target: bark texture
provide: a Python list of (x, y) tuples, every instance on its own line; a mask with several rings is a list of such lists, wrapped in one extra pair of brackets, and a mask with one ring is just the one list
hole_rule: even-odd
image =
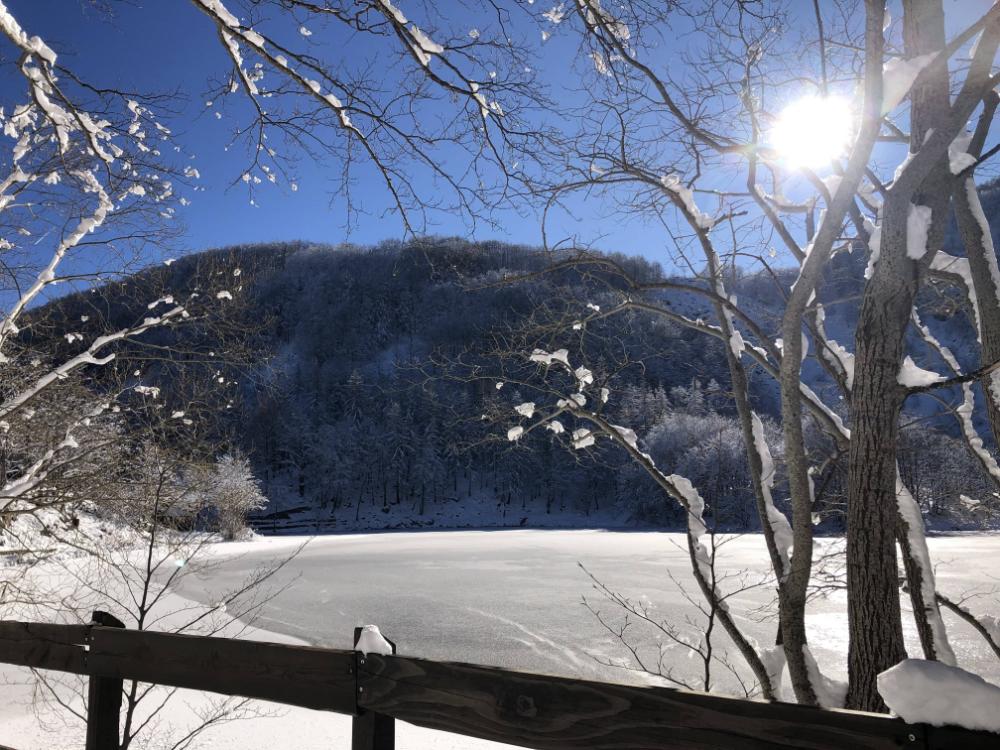
[[(903, 390), (896, 379), (903, 356), (903, 335), (916, 287), (915, 264), (910, 262), (909, 279), (897, 268), (905, 258), (893, 262), (884, 254), (863, 299), (855, 342), (856, 372), (851, 404), (852, 430), (848, 500), (847, 573), (850, 642), (848, 655), (849, 679), (847, 706), (858, 710), (885, 711), (886, 707), (877, 691), (877, 675), (906, 657), (902, 629), (895, 541), (897, 525), (896, 474), (896, 447)], [(883, 244), (891, 240), (883, 226)], [(905, 243), (905, 220), (900, 234)]]
[[(880, 255), (864, 293), (855, 338), (856, 365), (851, 404), (851, 437), (848, 491), (847, 552), (848, 609), (850, 638), (848, 708), (875, 711), (888, 710), (877, 690), (877, 675), (905, 658), (898, 585), (899, 579), (895, 542), (898, 534), (907, 533), (898, 519), (896, 454), (899, 434), (899, 418), (906, 392), (897, 379), (904, 357), (904, 338), (923, 267), (942, 242), (950, 194), (947, 158), (944, 153), (915, 191), (891, 190), (884, 206)], [(927, 135), (950, 117), (947, 70), (922, 76), (911, 91), (911, 153), (915, 153), (925, 146)], [(904, 6), (904, 38), (907, 58), (938, 51), (945, 45), (943, 4), (938, 0), (912, 0)], [(913, 204), (931, 207), (931, 223), (924, 257), (911, 258), (907, 251), (909, 213)], [(910, 584), (909, 590), (926, 654), (933, 658), (934, 652), (921, 586)], [(912, 575), (923, 575), (909, 553), (904, 555)]]

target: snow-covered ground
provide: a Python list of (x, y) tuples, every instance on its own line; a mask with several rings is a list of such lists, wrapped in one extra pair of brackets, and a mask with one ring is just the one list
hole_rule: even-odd
[[(669, 575), (686, 584), (688, 559), (679, 534), (644, 532), (505, 530), (338, 535), (316, 538), (269, 583), (277, 594), (263, 609), (250, 638), (294, 640), (348, 649), (354, 625), (377, 623), (405, 655), (483, 663), (523, 670), (623, 681), (641, 679), (599, 662), (624, 658), (622, 649), (581, 604), (581, 596), (595, 593), (578, 562), (611, 587), (647, 603), (676, 624), (695, 613)], [(212, 748), (347, 747), (349, 718), (296, 709), (279, 709), (280, 716), (233, 723), (205, 735)], [(930, 539), (941, 591), (957, 598), (974, 591), (993, 592), (1000, 549), (1000, 535), (960, 535)], [(211, 604), (258, 566), (288, 555), (303, 539), (283, 537), (215, 546), (211, 552), (221, 564), (213, 567), (211, 578), (188, 576), (172, 595)], [(79, 726), (53, 734), (43, 731), (24, 705), (29, 695), (5, 685), (4, 696), (14, 696), (14, 703), (0, 702), (0, 743), (23, 749), (82, 746)], [(847, 631), (842, 592), (812, 604), (808, 621), (812, 648), (825, 672), (843, 678)], [(945, 614), (959, 664), (1000, 685), (1000, 665), (968, 627)], [(760, 609), (770, 601), (770, 591), (760, 588), (737, 595), (729, 604), (745, 628), (761, 642), (773, 642), (774, 616)], [(501, 746), (401, 725), (400, 746), (410, 748), (495, 748)], [(763, 544), (758, 535), (735, 538), (719, 554), (730, 569), (762, 570)], [(995, 614), (1000, 608), (991, 594), (970, 604), (975, 611)], [(919, 655), (915, 632), (907, 619), (911, 655)], [(694, 670), (696, 665), (678, 653), (678, 670)], [(601, 604), (602, 611), (614, 617), (615, 609)], [(823, 550), (835, 542), (820, 541)]]

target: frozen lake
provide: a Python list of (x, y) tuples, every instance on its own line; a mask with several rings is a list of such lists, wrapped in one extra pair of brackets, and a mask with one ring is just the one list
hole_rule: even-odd
[[(264, 606), (255, 626), (331, 647), (350, 648), (354, 625), (375, 623), (398, 644), (400, 654), (492, 665), (528, 671), (625, 681), (630, 675), (596, 660), (625, 659), (626, 652), (581, 604), (581, 596), (595, 594), (579, 562), (608, 585), (633, 598), (646, 597), (661, 615), (677, 623), (697, 612), (682, 596), (669, 574), (693, 588), (681, 534), (647, 532), (502, 530), (393, 533), (318, 537), (271, 581), (277, 596)], [(941, 592), (956, 598), (975, 591), (995, 591), (1000, 535), (960, 535), (930, 540)], [(188, 576), (177, 593), (210, 604), (240, 583), (255, 568), (278, 559), (290, 549), (287, 537), (218, 548), (223, 557), (209, 580)], [(808, 618), (811, 645), (825, 671), (843, 678), (846, 646), (845, 602), (843, 592), (812, 604)], [(1000, 683), (1000, 665), (969, 627), (946, 614), (955, 651), (962, 665)], [(758, 588), (732, 598), (729, 605), (749, 633), (764, 643), (774, 643), (775, 617), (759, 609), (772, 599), (770, 590)], [(731, 540), (719, 554), (728, 569), (763, 570), (764, 544), (759, 535), (747, 535)], [(975, 612), (998, 613), (997, 596), (985, 596), (972, 606)], [(920, 655), (911, 618), (905, 618), (911, 655)], [(689, 673), (695, 665), (679, 653), (676, 662)], [(601, 610), (616, 618), (619, 613), (609, 604), (601, 603)], [(826, 549), (834, 542), (821, 540), (818, 546)]]

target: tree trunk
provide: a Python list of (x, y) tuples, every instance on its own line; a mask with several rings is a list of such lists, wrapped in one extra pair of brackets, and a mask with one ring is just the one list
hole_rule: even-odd
[[(912, 297), (901, 289), (881, 303), (886, 285), (871, 283), (865, 293), (856, 338), (856, 363), (852, 407), (847, 532), (847, 574), (849, 629), (849, 685), (847, 707), (872, 711), (887, 711), (877, 689), (877, 675), (905, 658), (898, 587), (898, 575), (895, 542), (897, 512), (895, 456), (902, 391), (897, 378), (902, 357), (902, 336)], [(889, 276), (885, 260), (885, 264), (878, 275)]]
[[(848, 609), (850, 638), (848, 708), (885, 712), (886, 707), (877, 690), (877, 675), (906, 657), (902, 632), (895, 539), (900, 527), (897, 488), (897, 451), (899, 419), (906, 392), (898, 379), (904, 355), (904, 340), (921, 274), (941, 246), (948, 217), (951, 179), (947, 154), (943, 154), (918, 187), (908, 195), (898, 183), (891, 188), (883, 208), (880, 255), (864, 292), (855, 336), (856, 350), (855, 376), (851, 404), (851, 436), (848, 493), (847, 556)], [(911, 92), (911, 153), (921, 151), (930, 132), (947, 128), (950, 106), (947, 70), (943, 68), (920, 77)], [(944, 16), (941, 0), (912, 0), (904, 5), (904, 47), (908, 58), (939, 51), (945, 45)], [(908, 221), (914, 205), (931, 208), (926, 247), (921, 258), (908, 256)], [(933, 650), (922, 586), (910, 584), (918, 627)], [(919, 581), (932, 572), (915, 567), (909, 544), (903, 547), (909, 569)]]

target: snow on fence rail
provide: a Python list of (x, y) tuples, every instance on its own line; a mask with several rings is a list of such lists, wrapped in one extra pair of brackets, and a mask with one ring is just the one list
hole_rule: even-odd
[(882, 750), (906, 748), (979, 750), (998, 747), (1000, 737), (993, 733), (911, 724), (879, 714), (828, 710), (792, 704), (758, 702), (667, 688), (627, 686), (400, 656), (276, 644), (244, 640), (128, 630), (106, 613), (97, 612), (91, 625), (62, 625), (0, 621), (0, 662), (90, 676), (86, 750), (117, 750), (122, 680), (133, 680), (258, 699), (354, 716), (352, 750), (394, 750), (394, 721), (398, 719), (428, 728), (541, 750), (630, 748), (636, 750), (788, 748)]

